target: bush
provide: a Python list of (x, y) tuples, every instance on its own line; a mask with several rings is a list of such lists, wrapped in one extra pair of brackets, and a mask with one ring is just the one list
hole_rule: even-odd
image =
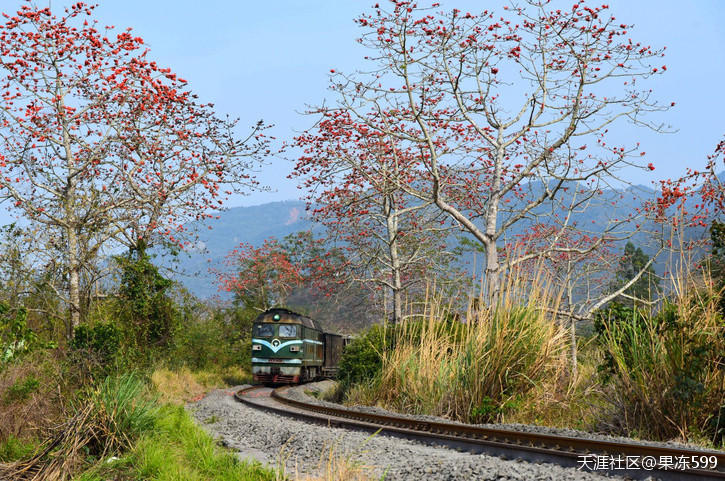
[(232, 366), (246, 368), (251, 371), (251, 321), (245, 326), (244, 321), (237, 318), (234, 310), (218, 309), (210, 315), (199, 316), (195, 319), (188, 319), (184, 325), (184, 329), (178, 331), (173, 344), (168, 352), (166, 364), (172, 367), (187, 367), (193, 370), (198, 370), (214, 368), (219, 369)]
[(342, 383), (346, 387), (371, 379), (378, 375), (382, 368), (383, 362), (383, 354), (394, 347), (395, 329), (392, 325), (388, 326), (374, 325), (360, 336), (355, 338), (346, 346), (341, 358), (337, 377)]
[(80, 351), (80, 355), (84, 357), (86, 361), (92, 360), (103, 368), (108, 368), (115, 365), (122, 344), (123, 336), (121, 330), (116, 324), (99, 322), (93, 325), (81, 325), (76, 328), (74, 332), (74, 337), (70, 345), (71, 349)]
[(6, 303), (0, 302), (0, 370), (5, 365), (17, 358), (38, 348), (54, 348), (55, 344), (40, 341), (38, 337), (33, 330), (28, 327), (27, 322), (27, 310), (24, 308), (20, 308), (13, 313)]
[(143, 246), (124, 255), (116, 257), (116, 262), (121, 269), (121, 278), (116, 309), (117, 321), (123, 332), (126, 360), (131, 366), (144, 367), (149, 366), (173, 344), (173, 340), (181, 321), (179, 307), (172, 297), (170, 292), (175, 282), (163, 277), (152, 263)]
[(656, 316), (645, 316), (633, 311), (625, 311), (616, 306), (598, 315), (599, 342), (607, 355), (601, 368), (606, 380), (611, 383), (610, 401), (614, 408), (609, 426), (625, 434), (636, 434), (654, 439), (689, 438), (705, 436), (715, 443), (722, 443), (725, 435), (725, 367), (725, 324), (719, 312), (718, 296), (711, 293), (694, 290), (665, 304)]

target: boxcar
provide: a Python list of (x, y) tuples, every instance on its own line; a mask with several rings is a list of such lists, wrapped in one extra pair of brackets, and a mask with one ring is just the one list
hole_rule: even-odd
[(253, 321), (252, 346), (252, 372), (254, 381), (264, 383), (297, 383), (322, 377), (325, 366), (325, 335), (315, 321), (307, 317), (282, 308), (266, 310)]

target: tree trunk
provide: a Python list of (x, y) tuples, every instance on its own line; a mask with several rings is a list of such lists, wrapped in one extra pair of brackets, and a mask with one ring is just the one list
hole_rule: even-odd
[(486, 281), (487, 291), (486, 296), (489, 306), (497, 304), (501, 289), (501, 279), (500, 266), (498, 258), (498, 253), (495, 242), (485, 245), (486, 255)]
[(68, 238), (69, 288), (69, 300), (70, 322), (68, 326), (68, 331), (67, 335), (69, 340), (73, 338), (75, 330), (80, 324), (80, 265), (78, 261), (78, 242), (76, 233), (72, 227), (66, 230)]
[(572, 382), (574, 382), (578, 375), (578, 366), (577, 355), (578, 353), (576, 333), (576, 319), (572, 316), (570, 316), (570, 324), (571, 346), (571, 355), (572, 365), (571, 363)]
[(393, 300), (393, 323), (398, 324), (402, 319), (402, 292), (401, 269), (401, 263), (398, 248), (398, 225), (397, 210), (395, 207), (395, 200), (389, 197), (384, 205), (384, 210), (386, 215), (389, 253), (391, 264), (391, 276)]

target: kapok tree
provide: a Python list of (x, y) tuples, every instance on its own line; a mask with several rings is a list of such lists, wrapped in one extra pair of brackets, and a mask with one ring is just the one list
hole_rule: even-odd
[(37, 8), (29, 0), (16, 15), (3, 14), (6, 20), (0, 29), (0, 196), (10, 200), (12, 209), (37, 227), (38, 238), (51, 238), (54, 245), (66, 253), (67, 301), (69, 312), (69, 336), (80, 321), (83, 272), (90, 270), (101, 249), (122, 245), (135, 249), (163, 240), (183, 246), (185, 222), (209, 216), (233, 190), (241, 191), (257, 186), (249, 169), (267, 149), (258, 124), (247, 138), (239, 139), (234, 134), (235, 122), (217, 117), (211, 104), (198, 104), (182, 78), (152, 61), (142, 39), (132, 35), (130, 28), (114, 35), (112, 26), (99, 30), (95, 21), (83, 19), (92, 15), (94, 7), (78, 2), (56, 17), (49, 8)]
[[(333, 71), (332, 88), (339, 96), (337, 109), (349, 112), (356, 120), (417, 150), (421, 171), (416, 181), (405, 184), (406, 191), (423, 201), (435, 205), (483, 246), (489, 297), (495, 298), (500, 289), (502, 274), (521, 261), (543, 253), (531, 253), (522, 260), (513, 256), (501, 257), (507, 234), (516, 226), (535, 226), (557, 216), (556, 225), (566, 228), (575, 216), (597, 205), (622, 202), (611, 197), (611, 186), (627, 186), (622, 169), (652, 170), (655, 166), (641, 162), (639, 146), (612, 144), (606, 133), (625, 122), (655, 129), (661, 128), (647, 120), (647, 113), (668, 108), (652, 100), (651, 91), (640, 84), (667, 69), (659, 60), (663, 52), (630, 39), (628, 26), (607, 15), (607, 6), (590, 7), (581, 1), (564, 10), (555, 9), (548, 1), (529, 0), (504, 7), (501, 12), (486, 11), (476, 15), (455, 10), (445, 13), (418, 7), (414, 2), (393, 0), (356, 19), (364, 31), (359, 41), (370, 50), (371, 70), (348, 75)], [(637, 215), (633, 208), (632, 213), (603, 219), (599, 238), (622, 238), (632, 234)], [(370, 109), (390, 116), (385, 124), (368, 122)]]
[(405, 186), (415, 183), (420, 173), (419, 152), (385, 131), (395, 128), (386, 124), (395, 116), (387, 111), (369, 113), (363, 121), (356, 121), (349, 111), (323, 112), (314, 129), (296, 138), (296, 145), (304, 150), (292, 175), (301, 179), (301, 187), (312, 193), (307, 198), (313, 219), (326, 226), (328, 240), (338, 241), (346, 249), (349, 271), (355, 281), (383, 293), (382, 303), (387, 313), (387, 297), (392, 301), (392, 320), (396, 323), (402, 320), (405, 294), (417, 286), (433, 283), (432, 274), (443, 266), (448, 266), (451, 256), (445, 245), (445, 236), (449, 229), (440, 212), (427, 201), (422, 201), (409, 193)]
[(264, 311), (276, 305), (294, 290), (300, 287), (303, 282), (302, 267), (292, 262), (289, 255), (282, 246), (279, 241), (273, 238), (267, 238), (261, 247), (255, 247), (251, 244), (243, 243), (227, 255), (226, 262), (229, 270), (216, 272), (220, 290), (233, 293), (241, 304), (259, 311)]
[(213, 270), (220, 290), (232, 293), (243, 307), (261, 311), (280, 305), (292, 294), (302, 290), (306, 291), (315, 290), (322, 296), (330, 296), (337, 286), (345, 281), (346, 261), (337, 250), (327, 248), (324, 240), (314, 238), (311, 232), (300, 232), (286, 237), (281, 242), (273, 237), (267, 238), (259, 248), (244, 242), (226, 256), (226, 270)]

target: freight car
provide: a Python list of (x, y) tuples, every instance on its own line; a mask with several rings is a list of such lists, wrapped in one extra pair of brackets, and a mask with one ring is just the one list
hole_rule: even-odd
[(272, 308), (259, 315), (253, 322), (252, 349), (252, 374), (255, 382), (278, 384), (304, 382), (316, 379), (333, 377), (336, 373), (344, 345), (348, 342), (348, 338), (337, 334), (325, 333), (315, 321), (310, 318), (283, 308)]

